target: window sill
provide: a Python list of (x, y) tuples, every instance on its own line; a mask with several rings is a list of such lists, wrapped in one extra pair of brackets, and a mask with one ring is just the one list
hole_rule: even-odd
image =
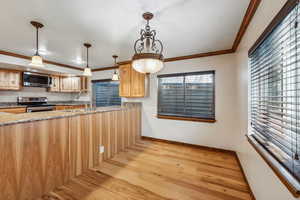
[(300, 197), (300, 183), (284, 166), (267, 151), (253, 136), (246, 135), (249, 142), (265, 161), (270, 167), (278, 177), (281, 181), (288, 189), (293, 195), (295, 197)]
[(199, 122), (214, 123), (217, 121), (214, 119), (205, 119), (197, 118), (183, 117), (171, 116), (161, 115), (157, 115), (157, 118), (162, 119), (177, 120), (190, 121)]

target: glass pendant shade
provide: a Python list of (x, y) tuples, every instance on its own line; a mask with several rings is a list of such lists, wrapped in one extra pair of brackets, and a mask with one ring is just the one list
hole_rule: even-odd
[(41, 56), (37, 55), (33, 56), (30, 65), (29, 63), (30, 66), (39, 67), (44, 67), (43, 60)]
[(90, 68), (87, 67), (84, 69), (83, 76), (88, 76), (88, 77), (92, 76), (92, 73)]
[(119, 76), (116, 71), (115, 71), (112, 77), (113, 82), (114, 81), (118, 81), (119, 80)]
[(164, 62), (163, 61), (159, 59), (149, 58), (142, 58), (144, 59), (140, 59), (134, 60), (132, 62), (132, 67), (138, 72), (147, 74), (152, 73), (156, 73), (160, 71), (164, 66)]

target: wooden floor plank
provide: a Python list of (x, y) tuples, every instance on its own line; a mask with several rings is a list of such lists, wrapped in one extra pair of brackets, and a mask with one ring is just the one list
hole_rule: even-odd
[(99, 166), (86, 171), (84, 174), (77, 177), (62, 187), (56, 189), (50, 193), (42, 197), (43, 200), (119, 200), (123, 199), (134, 200), (165, 200), (169, 199), (180, 200), (252, 200), (249, 187), (243, 176), (242, 172), (237, 162), (235, 155), (229, 152), (223, 152), (185, 146), (154, 141), (143, 140), (129, 147), (124, 151), (119, 153), (112, 158), (105, 161)]

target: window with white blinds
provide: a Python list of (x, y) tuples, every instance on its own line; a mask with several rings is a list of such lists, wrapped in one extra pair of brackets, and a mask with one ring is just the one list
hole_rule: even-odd
[(215, 71), (206, 71), (204, 72), (197, 72), (174, 74), (158, 75), (158, 82), (159, 86), (158, 93), (158, 116), (165, 116), (189, 118), (202, 119), (215, 120)]
[(119, 83), (118, 81), (106, 80), (95, 80), (97, 81), (93, 81), (93, 86), (92, 84), (93, 92), (93, 105), (95, 105), (98, 107), (108, 106), (121, 105), (121, 98), (119, 95)]
[(300, 73), (299, 65), (300, 38), (298, 25), (299, 17), (299, 7), (297, 4), (278, 24), (250, 55), (251, 93), (251, 120), (252, 132), (251, 136), (261, 145), (296, 178), (300, 181), (300, 164), (299, 160), (300, 140)]

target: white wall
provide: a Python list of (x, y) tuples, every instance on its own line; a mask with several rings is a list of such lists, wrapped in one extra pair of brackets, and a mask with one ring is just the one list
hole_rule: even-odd
[(247, 53), (249, 49), (254, 43), (266, 27), (268, 25), (287, 0), (263, 0), (254, 17), (244, 37), (236, 55), (237, 63), (237, 69), (238, 77), (237, 75), (238, 97), (238, 103), (237, 108), (239, 112), (238, 119), (241, 119), (238, 123), (240, 126), (238, 133), (238, 140), (236, 148), (243, 167), (249, 182), (257, 200), (293, 200), (295, 199), (273, 172), (255, 151), (246, 140), (245, 135), (248, 130), (248, 113), (249, 107), (248, 101), (249, 93), (247, 93), (248, 89), (248, 58)]
[[(200, 59), (196, 59), (166, 63), (165, 68), (159, 74), (200, 71), (212, 70), (216, 70), (216, 118), (217, 122), (212, 124), (208, 123), (173, 120), (159, 119), (156, 117), (157, 113), (157, 80), (156, 75), (151, 75), (150, 80), (150, 93), (149, 97), (138, 99), (122, 99), (125, 101), (139, 101), (143, 103), (143, 129), (142, 134), (146, 136), (189, 143), (234, 150), (235, 126), (235, 118), (236, 114), (235, 103), (236, 98), (235, 81), (235, 58), (233, 54), (209, 57)], [(93, 79), (102, 79), (111, 78), (113, 71), (105, 71), (94, 73)]]

